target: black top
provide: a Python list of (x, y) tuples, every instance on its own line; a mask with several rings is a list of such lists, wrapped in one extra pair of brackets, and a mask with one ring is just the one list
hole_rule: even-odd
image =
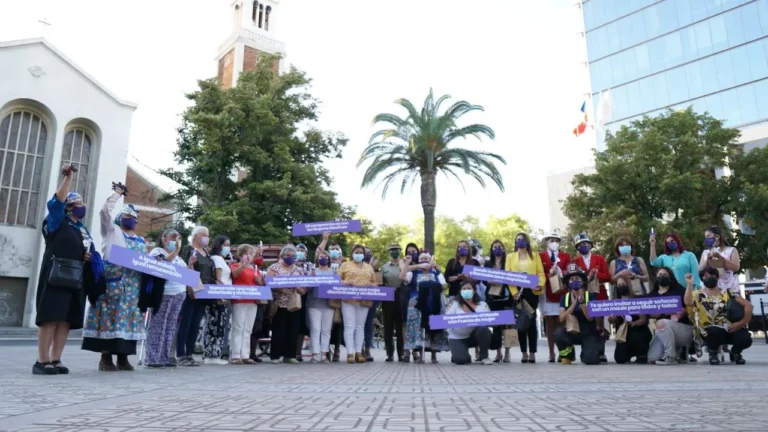
[[(574, 309), (573, 315), (576, 317), (580, 324), (587, 324), (592, 326), (596, 326), (596, 321), (590, 321), (584, 314), (580, 305)], [(572, 293), (567, 293), (561, 297), (560, 302), (560, 307), (567, 309), (575, 302), (575, 298), (569, 298), (576, 296), (572, 296)], [(589, 301), (597, 301), (597, 294), (591, 293)], [(569, 299), (567, 306), (566, 304), (566, 299)], [(585, 298), (588, 293), (584, 292)]]
[[(444, 275), (447, 282), (452, 277), (462, 274), (464, 266), (453, 257), (448, 263), (445, 270)], [(449, 296), (455, 296), (459, 295), (462, 281), (459, 279), (449, 283)], [(475, 259), (471, 257), (467, 257), (467, 265), (480, 266), (479, 262)]]
[[(685, 306), (684, 298), (686, 289), (682, 287), (675, 288), (671, 288), (661, 295), (656, 289), (647, 295), (648, 298), (657, 297), (679, 296), (681, 300), (681, 305)], [(686, 312), (686, 314), (677, 321), (683, 324), (691, 325), (692, 323)], [(671, 319), (671, 315), (667, 314), (661, 314), (659, 319)]]
[[(203, 284), (216, 284), (215, 273), (215, 264), (209, 254), (203, 255), (197, 252), (196, 257), (196, 263), (193, 265), (194, 269), (200, 273), (200, 277)], [(178, 256), (188, 263), (193, 252), (195, 249), (190, 245), (188, 244), (183, 246)], [(197, 288), (196, 286), (191, 288)]]

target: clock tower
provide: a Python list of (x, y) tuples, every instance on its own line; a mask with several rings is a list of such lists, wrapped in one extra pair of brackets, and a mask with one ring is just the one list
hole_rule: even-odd
[[(236, 0), (231, 3), (233, 30), (231, 34), (219, 48), (219, 53), (217, 57), (218, 69), (218, 77), (223, 88), (229, 88), (235, 85), (241, 72), (254, 70), (260, 59), (266, 54), (280, 54), (284, 60), (286, 53), (284, 43), (274, 38), (274, 32), (278, 14), (279, 0)], [(275, 61), (274, 68), (275, 72), (279, 73), (285, 60)]]

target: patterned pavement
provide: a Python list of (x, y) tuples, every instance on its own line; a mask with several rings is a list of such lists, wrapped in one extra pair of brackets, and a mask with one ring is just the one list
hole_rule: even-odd
[[(441, 354), (439, 365), (390, 364), (379, 361), (369, 364), (217, 366), (169, 370), (149, 370), (138, 368), (136, 372), (98, 373), (96, 355), (79, 350), (76, 342), (67, 348), (64, 361), (72, 370), (71, 375), (47, 377), (30, 375), (36, 347), (0, 345), (0, 431), (49, 432), (113, 432), (335, 431), (446, 431), (764, 431), (768, 422), (768, 410), (764, 409), (768, 391), (768, 346), (759, 339), (745, 354), (747, 366), (726, 365), (713, 367), (703, 362), (679, 366), (603, 365), (595, 367), (541, 363), (521, 365), (516, 352), (512, 364), (451, 366), (448, 354)], [(542, 340), (539, 354), (547, 352)], [(382, 361), (383, 352), (375, 352)]]

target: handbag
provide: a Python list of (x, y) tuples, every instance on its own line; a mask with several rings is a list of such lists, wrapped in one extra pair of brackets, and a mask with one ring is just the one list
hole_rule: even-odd
[(728, 297), (726, 304), (726, 319), (731, 323), (735, 323), (740, 321), (744, 319), (745, 313), (744, 307), (737, 301), (735, 299), (733, 294), (730, 290), (726, 290)]
[(48, 285), (68, 288), (73, 290), (77, 290), (81, 288), (83, 275), (84, 262), (82, 261), (60, 258), (52, 256), (50, 260), (51, 264), (47, 282)]
[(517, 329), (504, 329), (503, 331), (504, 345), (506, 349), (510, 348), (514, 346), (519, 346), (519, 335)]
[(290, 312), (294, 312), (300, 310), (302, 306), (301, 303), (301, 296), (298, 292), (294, 291), (291, 295), (288, 302), (287, 309)]
[(614, 339), (616, 343), (626, 343), (627, 337), (628, 324), (625, 322), (619, 326)]
[(515, 328), (519, 331), (524, 332), (524, 333), (528, 331), (532, 323), (532, 316), (526, 309), (523, 304), (526, 301), (522, 301), (518, 306), (514, 308), (515, 320)]

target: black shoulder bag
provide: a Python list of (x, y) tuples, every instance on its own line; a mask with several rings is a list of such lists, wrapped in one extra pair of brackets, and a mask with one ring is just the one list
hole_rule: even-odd
[(726, 291), (728, 295), (728, 300), (726, 303), (726, 319), (731, 323), (735, 323), (740, 321), (744, 318), (745, 314), (744, 308), (734, 297), (734, 295), (730, 289)]
[(57, 286), (77, 290), (81, 288), (83, 275), (84, 262), (82, 261), (60, 258), (53, 256), (50, 259), (50, 271), (48, 277), (48, 285), (53, 286)]

